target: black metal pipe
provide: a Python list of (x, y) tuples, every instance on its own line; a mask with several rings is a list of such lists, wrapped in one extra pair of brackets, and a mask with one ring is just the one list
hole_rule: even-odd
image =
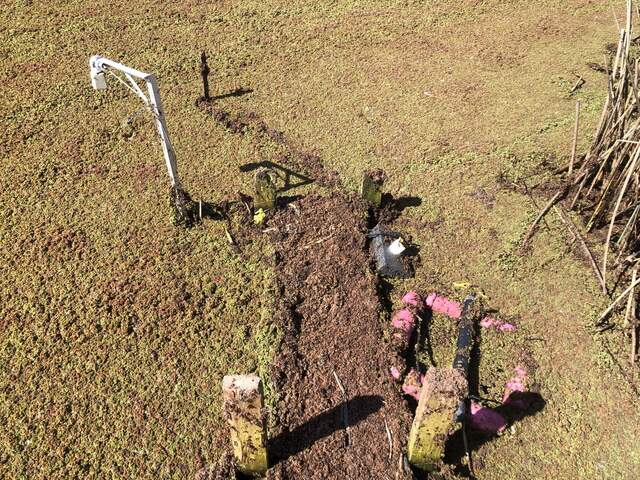
[[(475, 334), (475, 326), (476, 316), (473, 310), (473, 305), (476, 299), (475, 295), (470, 294), (464, 299), (461, 316), (458, 323), (458, 334), (456, 350), (456, 354), (453, 363), (453, 369), (458, 370), (464, 377), (467, 382), (467, 394), (468, 392), (468, 375), (471, 351)], [(460, 403), (454, 415), (454, 422), (463, 422), (468, 408), (468, 402), (466, 396)]]

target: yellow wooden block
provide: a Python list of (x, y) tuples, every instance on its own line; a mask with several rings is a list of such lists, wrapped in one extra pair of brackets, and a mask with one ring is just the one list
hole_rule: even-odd
[(365, 173), (362, 178), (362, 181), (360, 189), (360, 193), (363, 199), (364, 199), (372, 204), (377, 207), (381, 206), (382, 198), (382, 188), (381, 184), (375, 182), (369, 174)]
[(256, 211), (260, 209), (267, 210), (275, 208), (277, 199), (277, 187), (273, 181), (272, 174), (269, 170), (261, 169), (256, 173), (255, 180), (255, 187), (254, 208)]
[(465, 397), (467, 383), (462, 373), (454, 369), (443, 369), (431, 368), (427, 373), (424, 380), (417, 409), (409, 436), (408, 449), (408, 458), (411, 464), (423, 470), (431, 472), (436, 470), (444, 452), (445, 441), (455, 426), (453, 418), (460, 401)]
[(241, 472), (248, 475), (262, 475), (268, 470), (268, 461), (266, 443), (267, 439), (265, 422), (263, 416), (263, 392), (260, 378), (255, 375), (228, 375), (223, 378), (223, 388), (224, 410), (230, 429), (231, 440), (237, 469)]

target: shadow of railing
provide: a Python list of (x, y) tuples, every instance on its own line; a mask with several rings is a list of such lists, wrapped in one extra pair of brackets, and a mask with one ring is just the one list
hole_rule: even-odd
[(279, 179), (283, 182), (283, 186), (278, 189), (279, 192), (283, 192), (313, 183), (313, 179), (284, 166), (283, 166), (267, 160), (259, 162), (254, 162), (243, 165), (239, 168), (241, 172), (248, 172), (263, 168), (271, 169)]

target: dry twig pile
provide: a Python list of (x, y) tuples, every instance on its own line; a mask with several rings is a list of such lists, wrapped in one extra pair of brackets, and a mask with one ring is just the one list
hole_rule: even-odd
[(636, 347), (635, 300), (636, 275), (640, 260), (640, 243), (637, 238), (640, 228), (640, 95), (638, 91), (639, 63), (636, 41), (632, 35), (632, 0), (627, 0), (626, 26), (621, 29), (615, 58), (611, 60), (605, 55), (605, 66), (608, 76), (608, 95), (591, 145), (580, 167), (569, 175), (568, 185), (571, 196), (570, 208), (578, 210), (587, 216), (587, 230), (606, 228), (606, 236), (604, 253), (599, 270), (602, 287), (606, 294), (607, 270), (611, 266), (619, 275), (632, 270), (633, 278), (629, 287), (604, 313), (597, 322), (602, 326), (615, 306), (627, 297), (627, 323), (632, 327), (632, 344), (631, 361), (635, 361)]

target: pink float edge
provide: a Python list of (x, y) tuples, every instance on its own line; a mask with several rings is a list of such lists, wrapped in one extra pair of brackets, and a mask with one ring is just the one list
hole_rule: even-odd
[(506, 419), (499, 413), (492, 409), (483, 406), (473, 401), (472, 400), (468, 418), (470, 427), (476, 430), (493, 434), (502, 433), (505, 429), (507, 425)]

